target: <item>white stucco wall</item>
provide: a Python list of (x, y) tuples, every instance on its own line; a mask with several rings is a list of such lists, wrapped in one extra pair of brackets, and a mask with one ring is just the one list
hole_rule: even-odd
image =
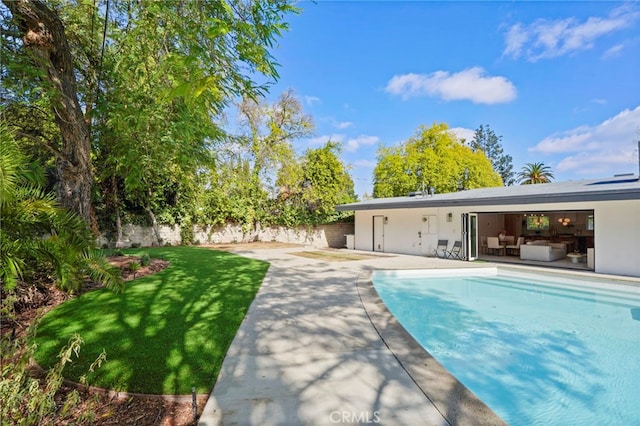
[[(245, 230), (240, 226), (228, 224), (223, 226), (215, 227), (208, 227), (194, 226), (194, 237), (193, 241), (197, 244), (226, 243), (234, 243), (255, 241), (288, 243), (304, 245), (311, 247), (322, 248), (331, 247), (328, 240), (330, 236), (334, 247), (341, 247), (344, 243), (344, 233), (351, 233), (351, 224), (341, 224), (321, 225), (314, 227), (299, 227), (295, 228), (277, 227), (258, 227), (249, 231)], [(120, 241), (112, 241), (105, 235), (98, 236), (97, 243), (98, 247), (112, 247), (125, 248), (134, 246), (149, 247), (157, 244), (156, 237), (152, 228), (144, 226), (127, 224), (122, 227), (123, 235)], [(180, 245), (182, 241), (179, 225), (172, 226), (160, 225), (159, 231), (162, 244)], [(341, 243), (337, 244), (338, 239)]]
[[(493, 216), (487, 213), (499, 213), (535, 211), (546, 212), (553, 211), (594, 210), (595, 229), (593, 233), (595, 250), (595, 272), (640, 277), (640, 200), (623, 201), (587, 202), (576, 203), (497, 206), (462, 207), (364, 210), (355, 212), (355, 249), (373, 251), (373, 216), (388, 217), (384, 227), (384, 252), (432, 256), (438, 239), (447, 239), (450, 247), (453, 241), (461, 239), (461, 213), (485, 213), (481, 218), (485, 221), (481, 225), (489, 235), (496, 235), (503, 226), (497, 219), (498, 215)], [(419, 233), (424, 229), (422, 219), (424, 215), (435, 215), (437, 223), (437, 237), (431, 238), (425, 236), (419, 237)], [(447, 221), (447, 213), (451, 213), (452, 221)], [(591, 235), (590, 231), (583, 230), (583, 235)]]
[(601, 202), (594, 206), (595, 232), (594, 236), (595, 256), (595, 268), (596, 272), (602, 273), (633, 276), (640, 277), (640, 200), (632, 200), (628, 201)]

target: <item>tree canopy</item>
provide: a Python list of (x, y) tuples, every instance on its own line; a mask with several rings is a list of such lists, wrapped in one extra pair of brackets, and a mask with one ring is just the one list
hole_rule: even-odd
[(404, 196), (413, 191), (428, 191), (431, 187), (437, 192), (451, 192), (459, 190), (491, 186), (500, 186), (502, 182), (499, 174), (494, 171), (490, 162), (482, 151), (475, 152), (463, 144), (448, 129), (446, 123), (434, 124), (429, 128), (422, 126), (416, 131), (415, 135), (400, 145), (380, 148), (378, 152), (378, 163), (374, 170), (374, 186), (373, 195), (377, 198), (383, 197)]
[(521, 185), (528, 184), (533, 184), (548, 183), (552, 181), (554, 177), (553, 173), (550, 167), (545, 165), (543, 162), (537, 162), (535, 163), (528, 163), (524, 166), (518, 174), (518, 180)]
[(514, 177), (512, 159), (510, 155), (504, 153), (501, 143), (502, 136), (497, 136), (491, 128), (487, 124), (486, 126), (480, 125), (476, 130), (474, 136), (469, 145), (474, 152), (482, 151), (491, 162), (493, 168), (501, 177), (504, 185), (509, 186), (513, 185), (515, 181)]
[(257, 98), (266, 93), (269, 84), (278, 77), (277, 64), (271, 53), (275, 41), (287, 28), (284, 16), (297, 10), (287, 1), (239, 0), (207, 2), (155, 1), (80, 1), (76, 2), (3, 0), (2, 20), (3, 56), (9, 60), (2, 67), (3, 82), (8, 81), (2, 103), (23, 105), (22, 111), (30, 111), (39, 101), (38, 110), (51, 111), (49, 118), (58, 128), (59, 139), (45, 140), (36, 132), (29, 134), (24, 128), (21, 133), (43, 144), (55, 163), (55, 183), (61, 203), (90, 222), (93, 204), (103, 202), (91, 197), (91, 189), (96, 189), (91, 162), (104, 166), (96, 176), (103, 189), (110, 188), (108, 202), (114, 206), (128, 202), (150, 213), (164, 206), (171, 197), (166, 188), (189, 179), (197, 168), (211, 161), (210, 148), (223, 138), (222, 113), (236, 97)]

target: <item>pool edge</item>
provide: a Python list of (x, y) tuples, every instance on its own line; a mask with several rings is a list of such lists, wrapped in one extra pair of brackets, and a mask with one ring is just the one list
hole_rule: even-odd
[(447, 370), (407, 332), (386, 307), (380, 298), (372, 282), (372, 271), (367, 271), (359, 276), (356, 284), (361, 301), (369, 319), (380, 337), (387, 347), (416, 384), (449, 423), (453, 425), (479, 424), (486, 425), (508, 425), (505, 421), (501, 418)]

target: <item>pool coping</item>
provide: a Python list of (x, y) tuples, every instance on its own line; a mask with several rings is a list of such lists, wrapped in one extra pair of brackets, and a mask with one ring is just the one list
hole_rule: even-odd
[(356, 284), (363, 307), (371, 323), (381, 339), (403, 368), (426, 397), (449, 423), (453, 425), (473, 424), (492, 425), (507, 425), (507, 423), (492, 410), (470, 390), (460, 382), (411, 336), (387, 308), (379, 296), (372, 282), (372, 270), (361, 273)]

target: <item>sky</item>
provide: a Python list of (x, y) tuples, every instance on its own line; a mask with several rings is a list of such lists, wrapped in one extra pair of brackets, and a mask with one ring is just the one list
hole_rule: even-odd
[(270, 88), (269, 101), (273, 101), (285, 90), (293, 89), (317, 127), (313, 137), (294, 143), (299, 152), (324, 145), (329, 139), (342, 143), (341, 159), (348, 166), (359, 198), (372, 193), (377, 149), (397, 145), (412, 137), (419, 127), (445, 122), (458, 136), (470, 140), (479, 125), (489, 126), (500, 139), (505, 154), (511, 155), (516, 174), (527, 163), (542, 162), (551, 168), (557, 181), (602, 178), (624, 173), (638, 173), (638, 141), (640, 137), (640, 2), (590, 1), (537, 1), (533, 2), (471, 1), (321, 1), (299, 1), (300, 14), (286, 17), (291, 28), (280, 38), (272, 53), (279, 64), (280, 79)]

